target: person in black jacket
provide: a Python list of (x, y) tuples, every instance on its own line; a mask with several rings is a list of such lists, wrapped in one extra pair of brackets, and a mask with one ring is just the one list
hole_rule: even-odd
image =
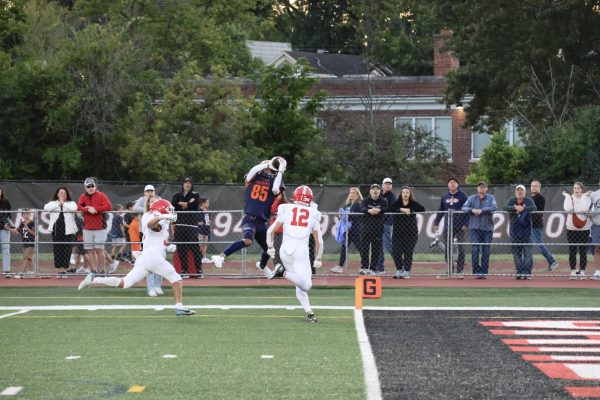
[(544, 214), (542, 213), (545, 209), (545, 199), (541, 193), (541, 183), (537, 180), (533, 180), (530, 185), (531, 193), (531, 197), (534, 202), (538, 212), (541, 213), (532, 213), (531, 217), (532, 221), (532, 231), (531, 236), (532, 242), (536, 244), (538, 249), (547, 261), (548, 265), (547, 271), (550, 272), (555, 270), (559, 265), (543, 241), (544, 229), (544, 221), (543, 223)]
[(400, 214), (394, 216), (394, 221), (392, 238), (394, 262), (397, 270), (394, 279), (401, 279), (410, 278), (410, 274), (413, 258), (413, 254), (418, 238), (418, 230), (416, 217), (415, 213), (422, 212), (426, 209), (419, 203), (415, 199), (411, 189), (407, 186), (403, 186), (400, 194), (397, 200), (390, 206), (390, 211)]
[[(381, 188), (379, 184), (372, 184), (370, 188), (370, 196), (364, 199), (361, 205), (361, 211), (364, 215), (363, 222), (363, 230), (361, 252), (361, 266), (360, 275), (383, 275), (383, 272), (377, 272), (376, 269), (382, 245), (382, 240), (384, 225), (384, 214), (388, 208), (387, 200), (381, 197)], [(371, 257), (369, 259), (369, 252)]]
[(188, 261), (189, 251), (193, 252), (194, 266), (197, 278), (202, 278), (202, 257), (199, 246), (198, 233), (198, 229), (200, 198), (199, 193), (193, 191), (193, 183), (191, 178), (188, 177), (183, 180), (182, 189), (181, 191), (173, 195), (171, 203), (174, 207), (177, 214), (177, 220), (175, 224), (174, 241), (177, 246), (177, 251), (181, 268), (181, 272), (182, 276), (189, 274)]
[[(10, 248), (10, 233), (15, 227), (11, 219), (11, 212), (4, 212), (0, 214), (0, 238), (2, 254), (2, 272), (6, 274), (10, 273), (10, 263), (11, 259)], [(5, 196), (4, 190), (0, 185), (0, 210), (12, 210), (11, 204)]]

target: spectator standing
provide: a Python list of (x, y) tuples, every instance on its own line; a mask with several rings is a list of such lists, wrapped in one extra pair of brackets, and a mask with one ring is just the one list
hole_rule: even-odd
[(544, 231), (544, 214), (541, 212), (545, 211), (545, 199), (541, 192), (541, 183), (537, 180), (533, 180), (530, 186), (531, 194), (537, 210), (538, 211), (531, 214), (532, 222), (532, 242), (536, 244), (540, 252), (544, 257), (548, 264), (547, 272), (550, 272), (555, 270), (559, 265), (557, 261), (553, 256), (543, 241)]
[(410, 273), (412, 265), (414, 249), (418, 240), (418, 227), (415, 213), (424, 212), (425, 208), (421, 204), (416, 201), (411, 188), (407, 186), (403, 186), (399, 197), (391, 206), (390, 211), (400, 215), (394, 215), (394, 221), (392, 238), (394, 263), (396, 267), (395, 279), (403, 279), (410, 278)]
[[(591, 204), (590, 193), (584, 193), (584, 185), (580, 182), (574, 182), (572, 196), (563, 190), (564, 200), (563, 209), (568, 212), (566, 220), (567, 234), (567, 240), (569, 244), (569, 262), (571, 271), (570, 280), (579, 279), (586, 279), (587, 253), (588, 240), (590, 233), (591, 220), (587, 217)], [(579, 269), (576, 270), (577, 266), (577, 253), (579, 253)], [(580, 223), (574, 222), (574, 215)]]
[(594, 262), (596, 269), (600, 269), (600, 189), (590, 194), (591, 204), (591, 211), (592, 213), (590, 218), (592, 223), (591, 228), (591, 238), (595, 248), (594, 255)]
[(135, 215), (133, 211), (133, 207), (135, 203), (130, 201), (125, 204), (126, 212), (123, 218), (124, 231), (126, 244), (126, 248), (124, 253), (121, 258), (121, 260), (133, 264), (131, 249), (130, 225)]
[[(469, 214), (469, 227), (471, 232), (472, 260), (473, 273), (477, 279), (486, 279), (489, 268), (489, 262), (494, 225), (493, 222), (493, 214), (497, 209), (497, 205), (495, 197), (487, 193), (488, 187), (486, 183), (482, 181), (477, 185), (477, 194), (470, 196), (462, 208), (463, 211)], [(480, 248), (481, 250), (481, 259), (480, 256)]]
[[(385, 269), (384, 264), (385, 261), (384, 256), (385, 249), (389, 254), (393, 255), (392, 234), (394, 222), (394, 215), (386, 215), (384, 218), (383, 240), (377, 267), (377, 272), (383, 273)], [(390, 206), (395, 203), (396, 197), (393, 192), (393, 183), (391, 178), (387, 177), (383, 179), (381, 197), (387, 200), (388, 206)]]
[(52, 235), (54, 262), (55, 268), (59, 270), (59, 277), (65, 276), (69, 267), (72, 249), (78, 229), (76, 221), (77, 204), (73, 201), (71, 193), (66, 187), (59, 187), (54, 194), (50, 202), (44, 204), (44, 211), (49, 212), (49, 223), (48, 228)]
[(355, 214), (361, 213), (361, 205), (363, 197), (358, 187), (351, 187), (347, 196), (344, 207), (339, 210), (341, 219), (339, 223), (346, 225), (346, 229), (343, 229), (339, 236), (338, 241), (342, 241), (338, 266), (331, 268), (331, 271), (335, 273), (343, 273), (346, 266), (347, 252), (350, 244), (353, 244), (362, 255), (361, 248), (362, 222), (363, 216)]
[[(10, 273), (10, 264), (11, 260), (10, 247), (10, 233), (15, 227), (11, 219), (11, 214), (8, 212), (0, 213), (0, 241), (2, 252), (2, 270), (4, 274)], [(0, 211), (9, 211), (12, 209), (11, 204), (7, 198), (6, 199), (4, 188), (0, 185)]]
[(207, 254), (208, 243), (211, 237), (211, 230), (210, 215), (208, 211), (210, 204), (210, 200), (207, 198), (200, 197), (200, 209), (198, 225), (198, 236), (201, 243), (200, 247), (200, 251), (202, 256), (202, 263), (209, 263), (212, 261), (210, 259), (206, 258)]
[(381, 251), (384, 222), (384, 214), (388, 209), (387, 201), (381, 197), (381, 189), (380, 185), (375, 183), (370, 186), (370, 195), (363, 200), (361, 204), (361, 211), (364, 215), (363, 235), (361, 240), (362, 246), (360, 275), (383, 275), (383, 272), (378, 272), (376, 269), (379, 258), (379, 252)]
[(113, 260), (113, 264), (112, 264), (109, 272), (111, 273), (115, 272), (118, 266), (118, 260), (122, 260), (122, 255), (125, 251), (125, 232), (124, 219), (122, 214), (123, 210), (123, 206), (120, 204), (115, 204), (113, 208), (113, 217), (110, 230), (108, 235), (111, 239), (112, 247), (110, 256)]
[(284, 174), (287, 164), (285, 159), (276, 156), (270, 160), (266, 160), (252, 167), (245, 178), (246, 187), (245, 196), (244, 216), (242, 222), (242, 239), (231, 244), (221, 254), (212, 256), (212, 260), (216, 268), (221, 268), (226, 257), (233, 253), (251, 245), (255, 240), (263, 250), (260, 261), (256, 263), (256, 267), (262, 270), (266, 277), (271, 278), (273, 273), (266, 265), (270, 257), (267, 252), (268, 248), (266, 240), (271, 208), (275, 198), (280, 192)]
[[(455, 273), (456, 272), (461, 278), (464, 270), (465, 256), (464, 237), (465, 228), (468, 222), (469, 218), (468, 214), (462, 212), (462, 208), (467, 200), (467, 195), (459, 188), (459, 184), (456, 178), (452, 177), (447, 180), (448, 192), (442, 196), (436, 217), (435, 217), (433, 225), (434, 232), (439, 232), (439, 224), (443, 218), (445, 221), (442, 236), (443, 240), (446, 244), (445, 259), (448, 263), (451, 247), (455, 240), (457, 244), (458, 253)], [(448, 236), (448, 218), (447, 216), (450, 211), (455, 212), (453, 215), (452, 234)]]
[(77, 226), (76, 241), (73, 246), (73, 250), (72, 252), (75, 256), (75, 261), (74, 266), (76, 273), (90, 273), (89, 264), (89, 260), (85, 251), (83, 243), (83, 218), (81, 212), (77, 212), (75, 215), (75, 221)]
[(526, 190), (524, 185), (518, 184), (515, 189), (515, 196), (508, 199), (503, 210), (510, 213), (510, 228), (511, 250), (515, 264), (517, 280), (531, 279), (533, 263), (531, 243), (532, 223), (532, 212), (536, 212), (536, 207), (533, 199), (526, 197)]
[[(22, 242), (23, 262), (21, 273), (33, 272), (33, 256), (35, 245), (35, 240), (36, 232), (35, 223), (32, 219), (32, 212), (28, 209), (23, 209), (21, 212), (22, 220), (18, 228), (14, 230), (14, 233), (20, 234)], [(20, 275), (16, 275), (15, 277), (20, 277)], [(67, 259), (67, 267), (68, 265), (68, 257)]]
[(97, 189), (97, 180), (93, 177), (89, 177), (84, 180), (85, 192), (80, 197), (78, 201), (78, 210), (83, 213), (83, 219), (84, 223), (83, 230), (83, 237), (84, 245), (92, 271), (99, 273), (104, 273), (104, 249), (107, 237), (106, 212), (112, 210), (112, 205), (108, 197)]
[(194, 262), (194, 269), (198, 278), (202, 278), (202, 257), (198, 242), (198, 226), (200, 201), (200, 197), (198, 193), (193, 191), (193, 183), (191, 178), (187, 177), (183, 181), (181, 191), (174, 194), (171, 201), (178, 215), (177, 221), (174, 225), (174, 240), (177, 245), (177, 250), (181, 267), (181, 272), (184, 277), (189, 274), (188, 260), (188, 256), (191, 251)]

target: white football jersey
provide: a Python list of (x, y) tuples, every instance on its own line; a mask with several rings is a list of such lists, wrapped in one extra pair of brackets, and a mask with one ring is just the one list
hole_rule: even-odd
[(166, 247), (169, 236), (169, 223), (167, 220), (163, 220), (159, 221), (159, 225), (163, 228), (158, 232), (152, 230), (147, 226), (149, 221), (155, 217), (153, 213), (147, 212), (143, 215), (141, 223), (143, 236), (143, 251), (150, 250), (164, 252)]
[(312, 231), (320, 229), (321, 213), (315, 208), (293, 203), (288, 203), (279, 205), (277, 219), (283, 226), (283, 241), (287, 240), (285, 239), (304, 241), (308, 244), (309, 237), (312, 233)]

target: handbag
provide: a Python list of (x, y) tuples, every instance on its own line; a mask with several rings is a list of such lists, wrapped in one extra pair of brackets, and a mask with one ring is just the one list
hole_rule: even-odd
[[(575, 212), (573, 212), (572, 217), (573, 226), (576, 228), (584, 228), (587, 222), (587, 217), (584, 219), (580, 219)], [(573, 198), (571, 197), (573, 205), (573, 209), (575, 208)]]

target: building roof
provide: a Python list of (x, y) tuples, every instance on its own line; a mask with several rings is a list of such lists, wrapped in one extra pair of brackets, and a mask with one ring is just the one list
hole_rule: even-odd
[(291, 43), (281, 42), (257, 41), (247, 40), (246, 45), (249, 50), (253, 58), (258, 58), (268, 65), (283, 52), (292, 50)]
[(384, 68), (380, 68), (363, 60), (360, 56), (343, 54), (332, 53), (289, 51), (285, 51), (270, 63), (276, 66), (286, 63), (290, 63), (294, 64), (302, 58), (306, 59), (313, 70), (313, 75), (320, 77), (336, 77), (340, 78), (344, 77), (374, 75), (381, 76), (391, 75), (391, 71)]

